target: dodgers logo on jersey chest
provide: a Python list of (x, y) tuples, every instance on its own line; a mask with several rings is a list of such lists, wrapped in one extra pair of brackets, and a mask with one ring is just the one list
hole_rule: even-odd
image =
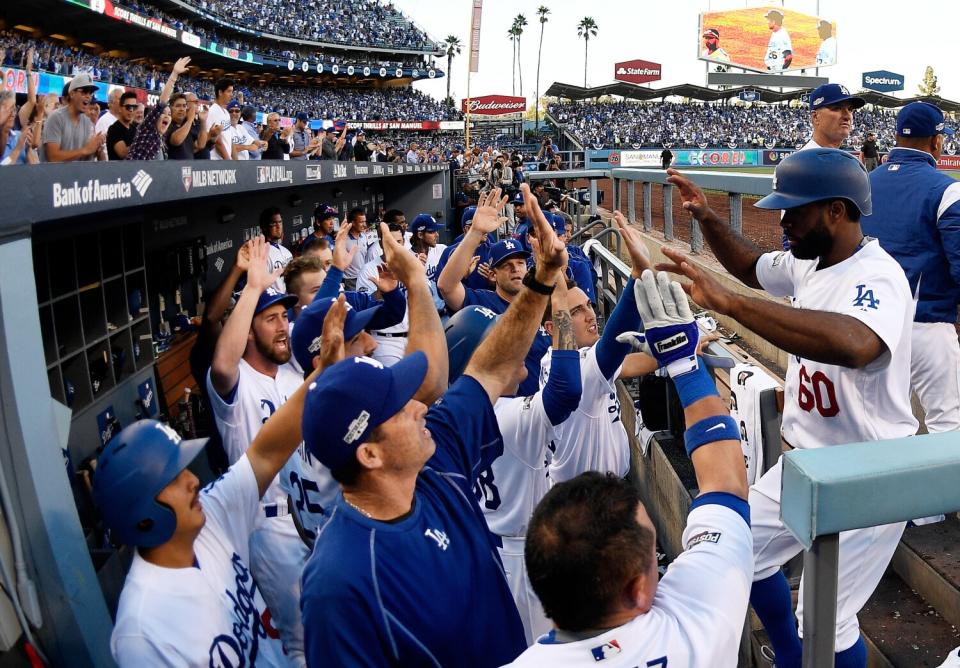
[(865, 284), (859, 284), (856, 286), (857, 294), (853, 301), (853, 305), (864, 309), (869, 308), (877, 310), (880, 303), (879, 299), (875, 297), (873, 290), (868, 288)]
[(446, 551), (449, 546), (450, 541), (445, 532), (438, 529), (428, 528), (424, 533), (425, 536), (434, 540), (442, 551)]

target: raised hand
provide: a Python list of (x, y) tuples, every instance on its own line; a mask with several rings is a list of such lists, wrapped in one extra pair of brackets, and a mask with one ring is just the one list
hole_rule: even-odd
[(268, 244), (263, 236), (257, 236), (249, 241), (250, 264), (247, 273), (247, 284), (259, 294), (272, 285), (283, 274), (283, 267), (273, 270), (268, 267), (269, 257)]
[(623, 214), (619, 211), (615, 211), (613, 217), (620, 235), (625, 243), (632, 262), (632, 275), (634, 279), (639, 278), (644, 270), (653, 268), (650, 259), (649, 252), (638, 231), (629, 226)]
[(712, 310), (722, 314), (728, 314), (737, 295), (722, 285), (707, 272), (701, 270), (693, 265), (684, 254), (665, 246), (662, 250), (672, 263), (659, 263), (656, 268), (660, 271), (664, 271), (684, 276), (692, 281), (682, 285), (683, 290), (699, 305), (706, 309)]
[(536, 198), (532, 194), (528, 184), (524, 183), (520, 187), (526, 206), (528, 217), (532, 222), (536, 230), (536, 238), (538, 242), (538, 247), (537, 267), (553, 272), (558, 271), (569, 263), (565, 244), (557, 236), (551, 224), (547, 222)]
[(172, 70), (173, 74), (178, 76), (188, 71), (188, 66), (191, 60), (192, 59), (188, 56), (179, 59), (175, 62)]
[(703, 220), (711, 210), (705, 195), (701, 189), (675, 169), (671, 168), (667, 170), (668, 177), (667, 182), (677, 187), (680, 193), (682, 201), (682, 207), (693, 215), (698, 220)]
[(481, 194), (478, 200), (476, 211), (472, 222), (471, 231), (477, 231), (478, 233), (487, 234), (495, 231), (501, 226), (501, 220), (499, 213), (506, 204), (509, 198), (505, 196), (501, 198), (501, 191), (498, 187)]
[(398, 286), (399, 282), (397, 278), (384, 263), (377, 267), (377, 276), (370, 276), (370, 281), (375, 285), (381, 294), (395, 290)]
[(351, 249), (347, 247), (347, 243), (350, 227), (345, 221), (342, 221), (335, 238), (335, 242), (332, 254), (332, 265), (343, 271), (351, 264), (358, 249), (358, 245), (354, 245)]
[(671, 377), (677, 377), (698, 369), (697, 353), (699, 338), (699, 328), (694, 319), (684, 292), (679, 283), (672, 281), (666, 272), (655, 273), (648, 269), (643, 272), (640, 279), (634, 283), (634, 290), (638, 310), (645, 327), (644, 336), (646, 347), (661, 367), (665, 367)]
[(238, 251), (235, 261), (235, 266), (241, 271), (245, 273), (248, 269), (250, 265), (250, 247), (251, 241), (249, 240), (243, 244)]
[(346, 358), (345, 351), (344, 328), (345, 319), (348, 309), (345, 302), (345, 296), (340, 294), (335, 304), (332, 305), (324, 319), (321, 336), (322, 342), (319, 365), (322, 370)]
[(393, 238), (386, 223), (380, 223), (380, 232), (385, 262), (390, 271), (398, 280), (408, 287), (419, 278), (426, 279), (425, 269), (414, 254), (410, 252)]

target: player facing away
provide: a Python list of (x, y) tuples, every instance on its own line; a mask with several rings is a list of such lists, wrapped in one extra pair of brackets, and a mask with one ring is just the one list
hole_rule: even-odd
[(748, 602), (753, 565), (746, 473), (740, 448), (738, 427), (727, 411), (708, 372), (696, 355), (699, 331), (680, 285), (647, 269), (635, 284), (635, 301), (646, 327), (645, 339), (658, 363), (666, 368), (677, 388), (688, 426), (684, 442), (695, 469), (700, 494), (692, 503), (683, 537), (685, 549), (658, 583), (655, 530), (634, 484), (612, 475), (592, 471), (553, 486), (535, 510), (526, 539), (525, 558), (532, 586), (556, 627), (509, 665), (519, 668), (577, 668), (601, 664), (610, 668), (656, 667), (729, 668), (736, 666), (739, 643)]
[[(302, 605), (309, 665), (363, 665), (396, 666), (424, 665), (499, 666), (515, 658), (525, 647), (523, 631), (493, 540), (471, 488), (484, 464), (503, 450), (492, 403), (525, 377), (524, 357), (537, 332), (549, 293), (567, 261), (566, 250), (551, 228), (540, 220), (541, 261), (461, 375), (429, 410), (421, 401), (423, 380), (432, 374), (447, 379), (447, 353), (442, 326), (432, 303), (415, 307), (416, 302), (428, 301), (425, 274), (420, 296), (408, 283), (411, 315), (416, 307), (433, 311), (422, 327), (412, 328), (408, 350), (427, 349), (429, 356), (416, 351), (389, 369), (368, 358), (351, 358), (325, 372), (310, 389), (304, 414), (305, 444), (331, 470), (342, 486), (334, 515), (321, 532), (304, 573)], [(491, 203), (478, 207), (477, 216), (496, 216), (498, 207)]]
[(790, 67), (793, 56), (792, 45), (789, 33), (783, 26), (784, 14), (781, 10), (771, 9), (764, 15), (771, 33), (765, 55), (764, 62), (768, 71), (775, 72), (784, 71)]
[[(301, 442), (300, 430), (306, 382), (264, 424), (245, 453), (218, 479), (203, 489), (187, 466), (202, 451), (207, 439), (184, 441), (168, 426), (152, 420), (137, 421), (115, 436), (100, 455), (93, 485), (93, 496), (113, 539), (136, 548), (120, 599), (111, 644), (112, 655), (121, 668), (151, 666), (257, 666), (286, 667), (296, 665), (285, 651), (249, 567), (248, 542), (262, 515), (260, 500)], [(331, 312), (330, 329), (342, 328), (345, 308)], [(310, 381), (336, 359), (324, 358)]]
[[(776, 297), (790, 297), (793, 307), (733, 293), (687, 262), (682, 253), (664, 251), (674, 263), (663, 267), (692, 279), (686, 290), (700, 306), (728, 315), (789, 353), (781, 431), (783, 440), (792, 448), (811, 448), (907, 437), (917, 431), (909, 400), (911, 331), (914, 307), (906, 277), (896, 261), (860, 229), (860, 217), (871, 213), (870, 183), (865, 168), (854, 156), (840, 150), (819, 148), (797, 152), (783, 161), (775, 172), (773, 192), (755, 205), (761, 208), (786, 210), (781, 221), (791, 250), (762, 254), (750, 241), (737, 234), (710, 209), (702, 191), (673, 169), (668, 181), (679, 188), (684, 206), (700, 223), (712, 250), (727, 270), (750, 288), (761, 288)], [(780, 567), (802, 550), (780, 521), (781, 459), (751, 487), (750, 498), (756, 561), (751, 602), (772, 640), (778, 668), (800, 667), (801, 643), (791, 608), (790, 590)], [(840, 533), (836, 644), (836, 667), (866, 666), (866, 653), (856, 616), (879, 582), (902, 534), (904, 523), (900, 523)], [(802, 594), (796, 616), (802, 619)]]

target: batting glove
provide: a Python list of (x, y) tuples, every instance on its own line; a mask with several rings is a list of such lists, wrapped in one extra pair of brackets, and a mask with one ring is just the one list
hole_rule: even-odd
[[(635, 281), (634, 289), (637, 307), (645, 328), (643, 335), (645, 348), (669, 374), (673, 379), (697, 370), (699, 366), (697, 352), (700, 334), (685, 294), (679, 283), (671, 280), (666, 272), (655, 273), (648, 269), (643, 272), (639, 281)], [(622, 335), (629, 340), (637, 341), (633, 332)]]

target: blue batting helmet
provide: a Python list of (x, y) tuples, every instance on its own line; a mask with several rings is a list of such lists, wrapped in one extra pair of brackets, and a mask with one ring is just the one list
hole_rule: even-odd
[(759, 209), (791, 209), (814, 202), (831, 199), (845, 199), (857, 207), (862, 215), (869, 215), (872, 211), (871, 189), (867, 171), (857, 158), (847, 152), (830, 148), (818, 148), (798, 151), (785, 158), (776, 169), (773, 180), (773, 192), (754, 204)]
[(163, 544), (173, 536), (176, 526), (176, 515), (172, 509), (156, 500), (157, 495), (187, 467), (202, 450), (208, 439), (182, 440), (172, 428), (155, 420), (140, 420), (125, 428), (110, 440), (99, 457), (93, 483), (93, 498), (114, 540), (131, 546), (154, 547)]
[(476, 206), (469, 206), (464, 209), (462, 216), (461, 223), (462, 228), (466, 226), (468, 222), (472, 225), (472, 220), (476, 212)]
[(489, 308), (474, 305), (465, 307), (452, 316), (446, 324), (445, 329), (449, 360), (449, 367), (448, 378), (451, 383), (455, 380), (464, 372), (471, 357), (497, 320), (500, 316)]

